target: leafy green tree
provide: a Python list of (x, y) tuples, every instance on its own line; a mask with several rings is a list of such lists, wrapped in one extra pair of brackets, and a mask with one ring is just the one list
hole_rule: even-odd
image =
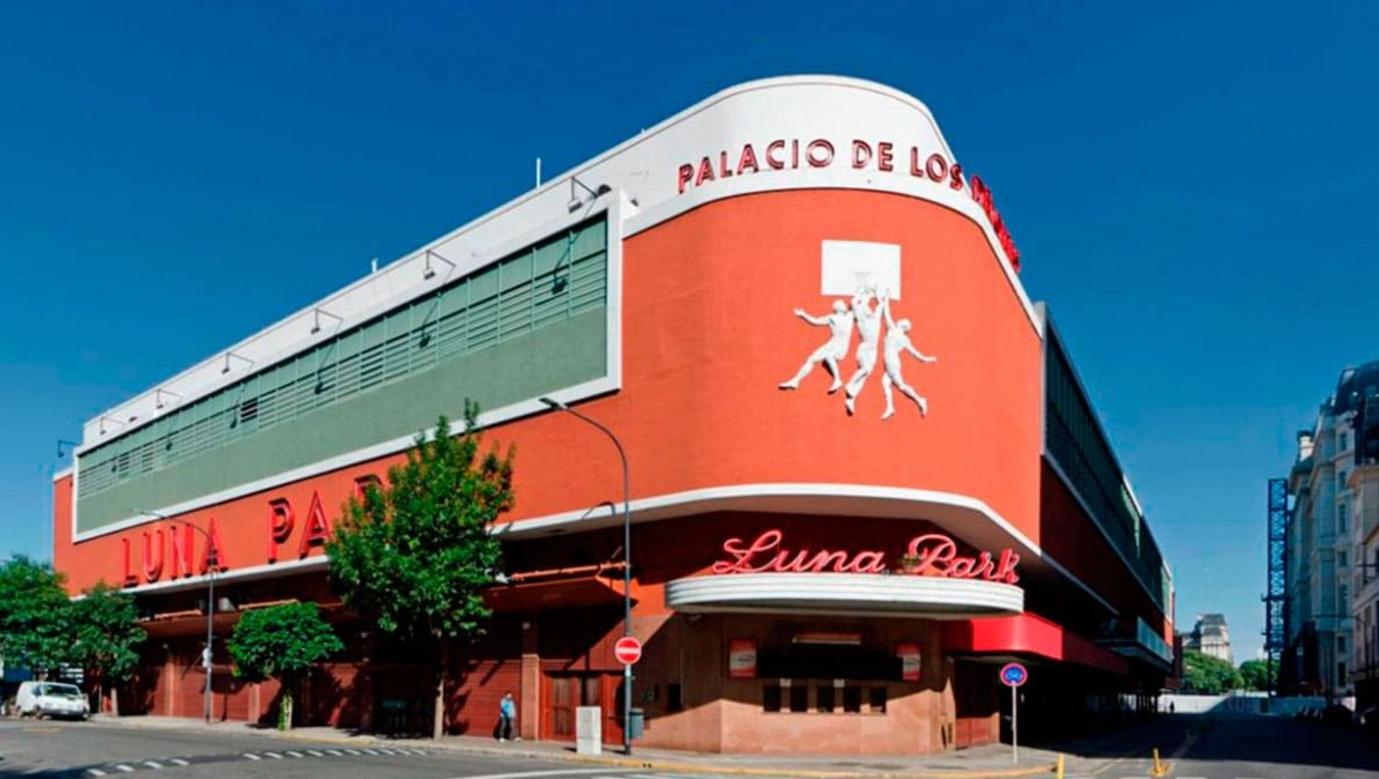
[(1183, 688), (1185, 692), (1202, 694), (1217, 695), (1243, 687), (1244, 681), (1239, 670), (1226, 661), (1215, 658), (1194, 650), (1187, 650), (1184, 654), (1184, 669)]
[(137, 666), (139, 658), (138, 647), (148, 636), (138, 622), (138, 613), (133, 597), (101, 581), (85, 592), (85, 597), (72, 603), (70, 607), (70, 621), (72, 628), (72, 661), (80, 664), (88, 674), (98, 680), (98, 701), (102, 699), (105, 687), (109, 685), (113, 713), (119, 716), (118, 684), (128, 679)]
[(476, 429), (477, 406), (466, 402), (464, 431), (453, 436), (447, 418), (440, 417), (434, 438), (419, 437), (405, 464), (390, 469), (387, 488), (368, 488), (363, 500), (351, 499), (328, 547), (333, 584), (347, 605), (373, 619), (382, 633), (431, 644), (436, 661), (434, 681), (433, 738), (444, 734), (444, 676), (453, 640), (481, 636), (484, 622), (491, 614), (482, 595), (501, 565), (501, 544), (489, 531), (498, 516), (512, 506), (512, 449), (500, 455), (497, 446), (481, 454), (482, 437)]
[[(1243, 680), (1243, 688), (1250, 690), (1263, 691), (1269, 689), (1270, 676), (1268, 663), (1263, 660), (1254, 659), (1245, 661), (1240, 666), (1239, 671)], [(1277, 685), (1277, 669), (1274, 669), (1273, 679), (1275, 688)]]
[(343, 649), (343, 643), (319, 614), (317, 604), (308, 602), (283, 604), (244, 612), (234, 628), (226, 645), (234, 663), (234, 675), (254, 682), (270, 678), (278, 680), (281, 687), (281, 703), (279, 707), (278, 728), (286, 731), (292, 728), (295, 691), (302, 677), (312, 665)]
[(22, 555), (17, 555), (0, 565), (0, 655), (8, 666), (29, 669), (41, 677), (71, 659), (72, 640), (68, 632), (70, 602), (62, 584), (62, 578), (45, 563), (35, 562)]

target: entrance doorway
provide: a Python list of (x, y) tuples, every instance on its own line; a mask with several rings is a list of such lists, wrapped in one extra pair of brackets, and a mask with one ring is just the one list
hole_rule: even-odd
[(996, 665), (960, 661), (955, 664), (954, 691), (956, 720), (954, 731), (955, 747), (961, 749), (996, 742), (999, 735), (998, 713), (1000, 708), (998, 697), (999, 685)]
[(543, 700), (547, 702), (542, 716), (542, 739), (572, 742), (576, 736), (576, 708), (580, 706), (598, 706), (602, 713), (602, 741), (607, 744), (618, 744), (622, 742), (620, 694), (621, 675), (606, 673), (584, 672), (580, 673), (549, 673), (543, 677)]

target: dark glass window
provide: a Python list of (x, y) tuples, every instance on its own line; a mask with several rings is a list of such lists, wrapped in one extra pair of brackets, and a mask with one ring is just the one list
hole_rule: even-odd
[(823, 713), (830, 713), (834, 711), (835, 705), (835, 687), (831, 684), (817, 686), (816, 692), (816, 711)]
[(857, 686), (849, 686), (844, 688), (843, 703), (843, 711), (849, 713), (860, 713), (861, 709), (862, 693), (862, 688)]
[(680, 683), (668, 683), (666, 690), (666, 708), (670, 711), (679, 711), (683, 709), (682, 692), (682, 688)]
[(790, 700), (790, 711), (803, 713), (808, 711), (808, 695), (809, 687), (804, 685), (795, 685), (790, 688), (789, 702)]
[(886, 711), (887, 699), (887, 690), (884, 686), (870, 687), (869, 694), (869, 705), (871, 713), (883, 713)]
[(777, 712), (781, 711), (782, 705), (782, 699), (781, 688), (775, 682), (767, 682), (763, 687), (763, 710), (767, 712)]

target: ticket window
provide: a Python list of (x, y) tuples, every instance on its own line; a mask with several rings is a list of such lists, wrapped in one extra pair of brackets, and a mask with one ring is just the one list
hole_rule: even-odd
[(762, 679), (762, 710), (768, 713), (815, 714), (885, 714), (889, 693), (885, 683), (850, 682), (845, 680), (781, 679)]
[(888, 697), (887, 683), (902, 680), (901, 660), (887, 649), (864, 646), (857, 635), (801, 634), (789, 643), (758, 649), (757, 672), (762, 684), (762, 710), (769, 713), (816, 714), (885, 714)]

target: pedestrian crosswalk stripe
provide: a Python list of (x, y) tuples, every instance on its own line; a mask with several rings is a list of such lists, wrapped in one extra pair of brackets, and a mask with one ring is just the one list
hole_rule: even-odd
[(357, 756), (361, 754), (361, 752), (354, 749), (346, 748), (344, 751), (349, 754)]
[(380, 754), (378, 752), (372, 749), (364, 748), (363, 752), (370, 755), (376, 755)]
[(244, 757), (250, 760), (257, 761), (263, 759), (257, 755), (253, 753), (244, 753)]
[(332, 749), (327, 749), (326, 752), (334, 756), (343, 756), (343, 754), (340, 750)]
[(179, 766), (183, 766), (184, 767), (189, 765), (189, 762), (183, 759), (179, 758), (173, 758), (169, 761)]
[(99, 769), (93, 768), (88, 769), (88, 774), (99, 777), (101, 776), (105, 776), (106, 772)]
[(316, 750), (312, 750), (308, 749), (306, 753), (316, 757), (324, 757), (324, 753)]
[(118, 764), (114, 766), (119, 771), (128, 773), (130, 772), (134, 772), (134, 768), (126, 764)]
[(264, 755), (273, 759), (282, 759), (282, 755), (275, 752), (265, 752)]
[(162, 764), (152, 760), (146, 760), (143, 764), (150, 767), (154, 769), (160, 770), (163, 768)]
[(300, 752), (295, 751), (291, 750), (288, 750), (284, 753), (295, 758), (300, 758), (305, 756)]

